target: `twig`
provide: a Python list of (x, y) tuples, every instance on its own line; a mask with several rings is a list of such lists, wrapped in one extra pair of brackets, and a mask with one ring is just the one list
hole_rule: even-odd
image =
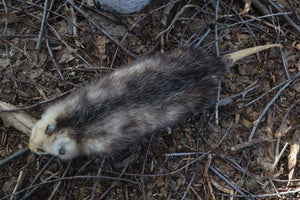
[(15, 109), (5, 110), (0, 110), (0, 113), (9, 112), (15, 112), (23, 110), (30, 109), (39, 105), (45, 104), (53, 101), (64, 96), (69, 93), (75, 90), (77, 88), (74, 88), (70, 90), (61, 94), (57, 95), (57, 96), (44, 101), (39, 102), (31, 105)]
[[(288, 23), (294, 28), (295, 28), (298, 33), (300, 33), (300, 26), (299, 26), (293, 22), (293, 20), (286, 14), (283, 15), (283, 16)], [(282, 12), (282, 10), (277, 4), (277, 3), (271, 0), (268, 0), (268, 1), (278, 12)]]
[(240, 194), (244, 196), (241, 196), (245, 198), (249, 200), (251, 199), (247, 197), (247, 195), (236, 186), (232, 183), (215, 168), (211, 165), (210, 164), (210, 168), (209, 166), (210, 170), (211, 170), (224, 181), (233, 189), (237, 191)]
[(58, 92), (55, 92), (57, 91), (51, 89), (38, 84), (33, 82), (22, 80), (12, 77), (7, 76), (7, 78), (18, 82), (32, 85), (36, 87), (38, 87), (44, 90), (50, 91), (51, 93), (58, 94)]
[[(55, 183), (61, 181), (69, 180), (84, 179), (92, 179), (99, 178), (103, 179), (114, 180), (126, 182), (139, 185), (139, 183), (135, 181), (129, 179), (123, 178), (114, 177), (108, 176), (74, 176), (70, 177), (63, 177), (53, 180), (48, 181), (44, 180), (44, 181), (35, 185), (27, 187), (27, 188), (20, 190), (17, 192), (13, 194), (10, 194), (0, 198), (0, 200), (6, 199), (7, 198), (13, 195), (21, 193), (33, 188), (41, 186), (46, 184)], [(59, 173), (54, 173), (56, 174), (51, 175), (51, 177), (57, 176), (58, 174)]]
[[(24, 170), (21, 170), (18, 177), (17, 182), (14, 188), (12, 193), (15, 194), (16, 192), (21, 186), (22, 185), (27, 172), (27, 169), (22, 169)], [(10, 200), (17, 199), (17, 198), (16, 194), (14, 197), (14, 195), (10, 197)]]
[[(267, 194), (255, 195), (251, 195), (252, 200), (254, 198), (256, 198), (269, 197), (281, 195), (281, 196), (285, 195), (298, 193), (300, 192), (300, 188), (296, 188), (295, 190), (286, 191), (286, 192), (273, 193)], [(214, 193), (216, 194), (227, 197), (245, 198), (245, 196), (243, 195), (230, 195), (222, 193)]]
[(275, 86), (260, 96), (248, 103), (244, 105), (245, 107), (250, 105), (254, 103), (269, 93), (274, 90), (283, 85), (289, 81), (289, 79)]
[(300, 18), (297, 12), (297, 11), (293, 5), (293, 2), (291, 0), (287, 0), (288, 3), (293, 12), (293, 13), (296, 17), (297, 20), (300, 21)]
[[(27, 191), (29, 189), (34, 189), (36, 187), (38, 188), (40, 186), (46, 184), (50, 182), (54, 182), (52, 181), (48, 181), (50, 180), (59, 174), (58, 172), (56, 173), (55, 173), (45, 179), (40, 183), (26, 188), (18, 191), (18, 192), (11, 194), (5, 196), (0, 198), (0, 200), (6, 199), (7, 198), (13, 195), (14, 195)], [(25, 200), (27, 198), (26, 196)]]
[(96, 22), (87, 16), (87, 14), (73, 3), (72, 0), (67, 0), (67, 4), (68, 3), (76, 9), (74, 10), (76, 10), (83, 16), (92, 24), (108, 38), (119, 46), (125, 53), (134, 58), (137, 58), (138, 56), (134, 54), (124, 47), (119, 41), (115, 39), (105, 31), (105, 30), (98, 26)]
[[(98, 182), (99, 182), (99, 179), (96, 179), (94, 183), (93, 190), (92, 191), (91, 200), (93, 200), (95, 198), (95, 194)], [(103, 159), (97, 173), (97, 176), (101, 176), (100, 175), (102, 171), (102, 168), (105, 162), (105, 159)]]
[(209, 167), (211, 164), (212, 156), (210, 153), (207, 158), (208, 158), (207, 162), (206, 162), (204, 171), (203, 175), (206, 183), (208, 186), (208, 190), (210, 197), (209, 199), (213, 199), (213, 200), (215, 199), (215, 195), (213, 194), (213, 190), (210, 180), (208, 173)]
[(15, 153), (4, 159), (0, 161), (0, 168), (4, 165), (5, 165), (11, 161), (29, 151), (29, 147), (28, 149), (27, 147)]
[[(137, 148), (135, 148), (132, 153), (130, 157), (126, 163), (122, 171), (118, 177), (121, 178), (124, 174), (127, 168), (135, 153), (136, 149)], [(116, 185), (118, 181), (114, 181), (114, 183), (101, 195), (99, 199), (103, 199), (108, 192)]]
[(186, 8), (193, 7), (198, 7), (197, 5), (191, 4), (186, 4), (186, 5), (182, 7), (178, 13), (177, 12), (174, 18), (168, 27), (168, 28), (160, 32), (155, 38), (156, 39), (160, 37), (160, 36), (166, 32), (167, 32), (167, 33), (166, 37), (168, 41), (168, 36), (172, 28), (179, 17), (184, 11)]
[[(62, 182), (63, 181), (59, 181), (49, 197), (48, 196), (48, 200), (54, 199), (53, 198), (54, 196)], [(68, 164), (62, 176), (63, 177), (65, 177), (71, 165), (72, 161), (71, 159), (68, 163)]]
[(231, 151), (235, 152), (248, 147), (261, 143), (266, 142), (274, 142), (277, 140), (271, 139), (252, 139), (251, 141), (245, 142), (241, 144), (237, 144), (236, 146), (231, 147)]
[(273, 98), (267, 105), (262, 112), (256, 121), (255, 125), (254, 125), (249, 137), (249, 141), (252, 140), (253, 137), (256, 130), (258, 126), (258, 125), (264, 116), (266, 112), (269, 108), (279, 96), (286, 88), (287, 87), (288, 87), (290, 83), (294, 81), (299, 75), (300, 77), (300, 73), (299, 71), (297, 75), (296, 75), (287, 82), (278, 92)]
[[(215, 15), (215, 44), (216, 52), (217, 56), (220, 56), (218, 41), (219, 40), (218, 37), (218, 22), (217, 24), (218, 19), (219, 15), (218, 17), (219, 7), (219, 0), (217, 0)], [(218, 86), (217, 101), (215, 107), (216, 124), (218, 125), (219, 124), (219, 120), (218, 109), (220, 97), (221, 79), (219, 79)]]
[(58, 39), (66, 46), (69, 51), (73, 53), (78, 57), (85, 63), (90, 67), (94, 67), (88, 63), (83, 57), (78, 54), (77, 53), (76, 51), (65, 42), (54, 28), (54, 27), (49, 24), (48, 23), (48, 27), (50, 27), (50, 28)]
[[(35, 177), (31, 183), (30, 186), (34, 186), (33, 185), (38, 179), (41, 175), (52, 162), (53, 161), (55, 157), (53, 155), (48, 161), (39, 172)], [(30, 191), (27, 191), (24, 196), (20, 199), (18, 200), (24, 200), (26, 199), (34, 193), (39, 187), (38, 186), (34, 188)]]
[(51, 48), (50, 48), (48, 35), (47, 28), (45, 29), (46, 33), (46, 45), (51, 59), (60, 77), (63, 82), (64, 78), (61, 72), (61, 71), (58, 66), (56, 60), (55, 60), (53, 55), (52, 52)]
[(277, 16), (291, 14), (291, 12), (284, 12), (280, 13), (276, 13), (262, 16), (257, 17), (247, 20), (241, 22), (237, 22), (226, 26), (220, 27), (219, 30), (228, 29), (237, 25), (245, 24), (246, 23), (260, 19), (266, 18), (268, 17)]
[(36, 49), (39, 50), (40, 50), (41, 45), (44, 32), (46, 16), (47, 16), (47, 12), (48, 0), (45, 0), (44, 5), (43, 15), (41, 23), (41, 27), (39, 32), (38, 41), (37, 39)]
[(291, 107), (290, 105), (290, 107), (287, 111), (283, 119), (279, 130), (277, 143), (276, 148), (276, 157), (279, 156), (279, 148), (281, 139), (284, 126), (288, 116), (290, 112), (300, 101), (300, 99), (298, 99), (294, 104), (293, 103)]
[(141, 185), (142, 189), (143, 197), (144, 200), (148, 200), (147, 199), (145, 191), (144, 179), (143, 174), (144, 176), (145, 167), (148, 156), (150, 149), (151, 144), (154, 136), (155, 134), (153, 133), (150, 138), (149, 141), (146, 153), (143, 164), (141, 172)]
[(288, 145), (288, 143), (285, 143), (285, 144), (279, 155), (275, 157), (275, 160), (272, 166), (271, 172), (273, 172), (275, 169), (281, 157)]
[(200, 156), (196, 158), (182, 167), (174, 171), (168, 173), (162, 174), (142, 174), (144, 175), (133, 173), (127, 173), (123, 175), (131, 176), (135, 176), (140, 177), (140, 176), (147, 177), (154, 177), (167, 176), (176, 174), (180, 171), (187, 168), (189, 166), (201, 160), (210, 153), (212, 152), (207, 152), (205, 153), (204, 153)]
[(216, 123), (218, 126), (219, 123), (218, 110), (220, 99), (221, 84), (221, 78), (219, 78), (218, 87), (217, 100), (215, 108)]
[(287, 67), (285, 58), (283, 52), (282, 48), (279, 48), (280, 51), (283, 64), (287, 78), (288, 79), (290, 79), (290, 75), (289, 75)]
[(197, 173), (196, 171), (195, 171), (192, 177), (186, 190), (184, 194), (181, 199), (182, 200), (184, 200), (185, 199), (187, 194), (188, 194), (189, 189), (190, 189), (195, 177)]

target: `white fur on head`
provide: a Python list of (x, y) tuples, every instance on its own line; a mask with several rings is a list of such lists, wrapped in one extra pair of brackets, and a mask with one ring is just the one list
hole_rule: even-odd
[[(48, 125), (56, 125), (56, 118), (61, 112), (60, 106), (52, 106), (43, 114), (41, 119), (36, 123), (32, 130), (29, 145), (30, 150), (38, 154), (51, 154), (60, 158), (64, 160), (68, 159), (72, 159), (80, 154), (80, 150), (78, 148), (77, 142), (72, 138), (70, 138), (68, 133), (70, 129), (57, 130), (57, 133), (50, 134), (44, 133)], [(65, 153), (60, 153), (61, 150)]]

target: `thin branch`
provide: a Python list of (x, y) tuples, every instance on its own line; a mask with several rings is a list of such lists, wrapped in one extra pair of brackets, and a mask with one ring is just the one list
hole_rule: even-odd
[(45, 22), (47, 14), (47, 12), (48, 0), (45, 0), (44, 3), (44, 7), (42, 19), (41, 23), (41, 27), (39, 32), (38, 41), (37, 39), (36, 49), (39, 50), (40, 50), (41, 44), (42, 44), (42, 40), (45, 28)]
[(278, 92), (273, 98), (267, 105), (262, 112), (256, 121), (255, 125), (254, 125), (249, 137), (249, 140), (253, 140), (252, 139), (257, 128), (260, 122), (264, 116), (267, 111), (270, 107), (275, 101), (279, 96), (289, 85), (291, 83), (297, 78), (300, 76), (300, 72), (299, 71), (297, 75), (296, 75), (285, 84)]
[(67, 0), (67, 4), (68, 3), (76, 9), (74, 10), (76, 10), (83, 16), (94, 26), (100, 31), (108, 38), (119, 46), (125, 53), (134, 58), (138, 58), (138, 56), (134, 54), (124, 47), (121, 43), (106, 32), (105, 30), (98, 26), (96, 22), (90, 18), (88, 16), (85, 12), (75, 5), (73, 1), (72, 3), (72, 0)]
[(29, 148), (27, 147), (15, 153), (4, 159), (0, 161), (0, 168), (4, 165), (5, 165), (18, 157), (29, 151)]

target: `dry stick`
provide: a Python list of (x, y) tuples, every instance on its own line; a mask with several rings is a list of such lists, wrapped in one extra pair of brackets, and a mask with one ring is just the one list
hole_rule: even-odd
[(204, 178), (205, 179), (207, 186), (208, 184), (208, 191), (210, 196), (211, 197), (209, 198), (214, 200), (215, 198), (214, 193), (213, 195), (213, 190), (210, 179), (208, 173), (209, 167), (211, 164), (212, 158), (212, 154), (209, 154), (208, 157), (208, 159), (205, 165), (204, 174), (203, 172)]
[(192, 161), (180, 168), (174, 171), (168, 173), (162, 174), (142, 174), (144, 175), (138, 174), (129, 173), (123, 174), (129, 176), (134, 176), (141, 177), (139, 176), (148, 177), (155, 177), (166, 176), (173, 175), (186, 168), (196, 162), (201, 160), (207, 155), (211, 153), (210, 151), (205, 153), (204, 153), (200, 156), (196, 158)]
[(230, 104), (234, 101), (232, 99), (234, 98), (242, 95), (243, 98), (251, 91), (258, 88), (259, 86), (260, 88), (260, 85), (256, 85), (257, 81), (255, 81), (255, 82), (245, 88), (246, 90), (243, 91), (237, 94), (227, 97), (220, 99), (219, 106), (219, 107), (224, 106), (228, 104)]
[[(215, 19), (215, 42), (216, 52), (217, 56), (220, 56), (219, 48), (218, 43), (218, 26), (217, 22), (218, 20), (219, 4), (219, 0), (217, 0)], [(219, 78), (218, 87), (217, 101), (215, 107), (216, 124), (218, 125), (219, 123), (218, 114), (218, 110), (220, 98), (221, 79), (222, 78)]]
[(58, 173), (55, 173), (53, 174), (45, 179), (46, 180), (42, 180), (44, 181), (40, 183), (33, 186), (28, 187), (24, 189), (18, 191), (18, 192), (11, 194), (5, 196), (0, 198), (0, 200), (2, 200), (7, 199), (7, 198), (17, 194), (19, 194), (28, 190), (28, 189), (32, 189), (36, 187), (38, 187), (45, 184), (55, 182), (55, 180), (53, 181), (48, 181), (50, 180), (54, 177), (58, 175)]
[(274, 87), (263, 94), (250, 102), (244, 105), (245, 107), (250, 105), (254, 103), (269, 93), (274, 90), (283, 85), (289, 81), (289, 79), (275, 86)]
[(166, 32), (167, 32), (167, 33), (166, 37), (168, 41), (168, 36), (172, 28), (179, 17), (184, 11), (186, 8), (193, 7), (198, 7), (197, 5), (191, 4), (186, 4), (186, 5), (182, 7), (178, 13), (177, 13), (168, 27), (168, 28), (160, 32), (155, 38), (156, 39), (160, 37), (160, 36)]
[(206, 33), (201, 37), (195, 46), (198, 47), (202, 42), (208, 35), (211, 31), (211, 29), (208, 29)]
[[(39, 187), (46, 184), (55, 183), (59, 181), (71, 180), (82, 179), (90, 179), (101, 178), (103, 179), (114, 180), (128, 182), (133, 184), (137, 184), (138, 185), (139, 183), (135, 181), (129, 179), (123, 178), (114, 177), (106, 176), (73, 176), (71, 177), (62, 177), (54, 180), (46, 181), (46, 179), (42, 182), (32, 186), (30, 186), (24, 189), (20, 190), (17, 192), (13, 194), (10, 194), (0, 198), (0, 200), (6, 199), (7, 198), (13, 195), (21, 193), (33, 188), (38, 187)], [(57, 173), (56, 173), (47, 178), (53, 177), (59, 174)]]
[(252, 140), (252, 139), (257, 128), (260, 122), (264, 116), (266, 112), (269, 108), (279, 96), (286, 88), (287, 87), (288, 87), (290, 83), (294, 81), (294, 80), (300, 76), (300, 72), (299, 71), (297, 75), (296, 75), (287, 82), (278, 92), (273, 98), (267, 105), (256, 121), (256, 122), (251, 132), (248, 140)]
[[(135, 148), (130, 157), (126, 163), (122, 171), (119, 176), (120, 179), (124, 174), (127, 168), (135, 153), (136, 149), (137, 148)], [(117, 181), (116, 181), (106, 190), (107, 191), (103, 193), (99, 199), (100, 199), (104, 198), (107, 193), (117, 184)]]
[(98, 157), (96, 155), (95, 157), (86, 162), (85, 163), (78, 171), (80, 173), (82, 173), (87, 166)]
[(289, 75), (287, 67), (285, 58), (283, 52), (282, 48), (279, 48), (280, 51), (283, 64), (287, 78), (288, 79), (290, 79), (290, 75)]
[(232, 183), (224, 176), (216, 169), (211, 165), (210, 164), (210, 168), (209, 166), (210, 170), (211, 170), (219, 177), (229, 185), (232, 189), (236, 190), (239, 194), (243, 195), (244, 196), (241, 196), (245, 198), (249, 200), (251, 199), (247, 197), (247, 195), (236, 186)]
[[(296, 32), (297, 30), (299, 34), (300, 32), (300, 26), (294, 23), (290, 17), (286, 14), (284, 15), (283, 16), (288, 23), (294, 28), (296, 29)], [(282, 10), (278, 5), (277, 3), (271, 0), (268, 0), (268, 1), (278, 12), (282, 12)]]
[(61, 94), (57, 95), (57, 96), (47, 100), (43, 101), (27, 106), (15, 109), (5, 110), (0, 110), (0, 113), (9, 112), (15, 112), (23, 110), (30, 109), (39, 105), (51, 102), (57, 99), (62, 97), (67, 94), (75, 90), (77, 88), (74, 88), (70, 90)]
[[(91, 200), (93, 200), (95, 198), (95, 194), (98, 182), (99, 182), (99, 179), (96, 179), (94, 183), (93, 190), (92, 191)], [(103, 166), (105, 162), (105, 159), (103, 159), (97, 173), (97, 176), (101, 176), (100, 175), (102, 171)]]
[[(17, 182), (14, 188), (12, 193), (15, 193), (19, 188), (22, 184), (26, 175), (27, 171), (27, 169), (22, 169), (24, 170), (21, 170), (18, 177)], [(17, 196), (15, 195), (14, 197), (14, 195), (10, 197), (10, 200), (16, 199)]]
[(236, 145), (231, 147), (231, 149), (230, 147), (231, 151), (235, 152), (245, 148), (247, 148), (254, 145), (265, 142), (274, 142), (277, 140), (273, 139), (253, 139), (250, 141), (239, 144)]
[[(13, 71), (11, 63), (11, 60), (9, 55), (7, 43), (5, 41), (5, 45), (6, 55), (8, 59), (9, 64), (11, 72), (11, 76), (14, 77)], [(5, 19), (5, 24), (3, 33), (6, 34), (7, 32), (7, 28), (8, 22), (6, 17)], [(5, 0), (2, 0), (2, 1), (4, 8), (6, 14), (8, 14), (8, 12)], [(14, 86), (17, 87), (17, 84), (14, 80), (13, 83), (14, 81)]]
[[(150, 12), (142, 17), (131, 25), (131, 26), (127, 31), (123, 38), (122, 37), (121, 43), (123, 43), (123, 42), (131, 31), (132, 31), (135, 26), (147, 17), (151, 15), (154, 12), (162, 9), (171, 5), (172, 4), (174, 4), (182, 0), (177, 0), (172, 2), (171, 2), (155, 9), (150, 11)], [(111, 69), (113, 65), (117, 54), (117, 52), (119, 48), (118, 47), (115, 53), (111, 63), (110, 67)]]
[[(252, 175), (248, 172), (242, 167), (232, 159), (229, 158), (222, 155), (220, 155), (221, 157), (227, 161), (232, 162), (230, 163), (234, 164), (235, 168), (236, 169), (243, 173), (247, 173), (247, 177), (248, 176), (262, 186), (266, 186), (264, 184), (259, 181)], [(165, 154), (166, 157), (177, 156), (185, 156), (198, 155), (202, 155), (205, 153), (201, 152), (189, 152), (185, 153), (175, 153)], [(213, 153), (210, 154), (215, 157), (220, 156)]]
[(300, 188), (295, 188), (297, 189), (285, 192), (280, 192), (277, 194), (278, 193), (266, 194), (258, 195), (254, 195), (252, 196), (258, 198), (265, 197), (277, 196), (278, 194), (283, 196), (284, 195), (298, 193), (300, 192)]
[[(250, 174), (246, 171), (246, 170), (241, 167), (236, 163), (228, 158), (226, 158), (223, 156), (219, 154), (215, 151), (215, 155), (217, 156), (228, 164), (235, 169), (236, 169), (243, 172), (244, 173)], [(214, 149), (206, 140), (205, 138), (200, 135), (199, 135), (206, 144), (208, 145), (210, 149)], [(258, 181), (257, 180), (257, 179), (253, 177), (254, 180), (261, 185), (265, 185), (263, 184)], [(229, 162), (230, 161), (232, 162)]]
[(184, 194), (181, 199), (182, 200), (184, 200), (186, 198), (186, 194), (187, 195), (190, 188), (192, 184), (197, 173), (196, 171), (195, 171), (192, 177), (186, 190)]
[[(269, 174), (268, 173), (268, 177), (270, 184), (271, 182), (271, 185), (275, 191), (278, 195), (279, 198), (279, 193), (277, 188), (276, 187)], [(265, 169), (264, 171), (266, 171)], [(262, 166), (262, 168), (263, 168), (263, 167)]]
[(15, 153), (4, 159), (0, 161), (0, 168), (4, 165), (5, 165), (16, 158), (20, 156), (29, 151), (29, 147), (28, 149), (27, 147)]
[(143, 198), (144, 200), (148, 199), (146, 197), (145, 189), (144, 180), (143, 174), (144, 176), (145, 167), (147, 159), (150, 149), (151, 144), (153, 139), (153, 137), (155, 134), (153, 133), (150, 138), (147, 149), (145, 157), (142, 168), (141, 175), (141, 183), (143, 184), (141, 184), (143, 196)]
[(297, 12), (297, 11), (293, 5), (293, 2), (291, 0), (287, 0), (288, 3), (292, 10), (294, 15), (295, 15), (297, 20), (300, 21), (300, 18)]
[[(48, 161), (39, 172), (35, 177), (31, 183), (30, 186), (34, 186), (33, 185), (38, 179), (41, 175), (46, 169), (54, 159), (56, 157), (52, 156)], [(37, 187), (33, 188), (31, 191), (27, 191), (24, 196), (20, 199), (18, 200), (24, 200), (26, 199), (34, 193), (39, 187)]]
[(7, 76), (7, 78), (18, 82), (32, 85), (36, 87), (38, 87), (44, 90), (50, 91), (51, 93), (58, 94), (58, 92), (56, 92), (56, 91), (49, 88), (43, 86), (39, 84), (33, 82), (22, 80), (15, 78)]
[(260, 19), (261, 19), (274, 16), (278, 16), (282, 15), (291, 14), (291, 12), (284, 12), (280, 13), (276, 13), (262, 16), (253, 18), (248, 20), (242, 21), (241, 23), (241, 21), (225, 26), (219, 28), (219, 30), (228, 29), (234, 26), (243, 24), (253, 21)]
[(271, 172), (272, 170), (273, 172), (276, 167), (280, 159), (288, 145), (288, 143), (285, 143), (285, 144), (279, 155), (275, 157), (274, 163), (272, 167), (272, 168)]
[(51, 49), (49, 43), (48, 33), (47, 28), (45, 29), (46, 35), (46, 45), (51, 59), (60, 77), (63, 82), (64, 78), (61, 72), (61, 71), (58, 66), (56, 60), (55, 60)]
[(300, 101), (300, 99), (298, 99), (287, 111), (282, 121), (279, 132), (278, 137), (276, 149), (276, 156), (278, 156), (279, 152), (279, 148), (280, 142), (282, 135), (283, 129), (285, 122), (286, 121), (288, 116), (290, 112)]
[(37, 51), (38, 49), (39, 51), (42, 43), (43, 34), (44, 34), (45, 23), (47, 12), (48, 0), (45, 0), (44, 5), (43, 15), (41, 23), (41, 27), (39, 33), (39, 34), (36, 46)]
[[(182, 45), (183, 37), (184, 37), (186, 32), (187, 32), (188, 26), (192, 21), (201, 11), (199, 10), (195, 12), (189, 19), (186, 23), (183, 31), (181, 35), (181, 38), (179, 43), (180, 47)], [(186, 46), (189, 42), (190, 44), (191, 39), (194, 37), (195, 37), (196, 34), (193, 34), (185, 43), (183, 46)], [(197, 37), (198, 36), (202, 33), (203, 29), (204, 31), (207, 27), (207, 25), (204, 25), (198, 33)]]
[(57, 38), (66, 46), (69, 51), (73, 53), (78, 57), (85, 63), (90, 67), (94, 67), (91, 65), (81, 56), (71, 47), (62, 39), (58, 33), (54, 28), (54, 27), (49, 24), (47, 24), (54, 33)]
[(276, 146), (276, 151), (275, 151), (276, 153), (275, 160), (272, 167), (271, 171), (274, 171), (279, 161), (283, 151), (281, 151), (280, 155), (279, 152), (279, 148), (282, 135), (284, 125), (289, 113), (294, 107), (295, 106), (300, 102), (300, 99), (298, 99), (288, 110), (284, 117), (280, 127), (278, 138)]
[[(48, 200), (54, 199), (53, 198), (54, 196), (62, 182), (63, 181), (59, 181), (49, 197), (48, 196)], [(73, 160), (70, 160), (67, 166), (67, 167), (64, 172), (62, 176), (63, 177), (65, 177), (71, 165), (72, 161)]]
[(118, 45), (125, 53), (134, 58), (137, 58), (138, 56), (134, 54), (124, 47), (119, 41), (115, 39), (105, 31), (105, 30), (98, 26), (96, 22), (88, 17), (87, 14), (73, 3), (72, 0), (67, 0), (67, 4), (68, 3), (76, 9), (74, 10), (76, 10), (83, 16), (92, 24), (107, 37), (112, 41)]

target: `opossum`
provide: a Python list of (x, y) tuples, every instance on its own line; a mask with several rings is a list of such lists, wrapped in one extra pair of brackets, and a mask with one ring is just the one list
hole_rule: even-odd
[[(251, 48), (247, 55), (241, 54), (250, 49), (243, 50), (223, 57), (209, 55), (196, 47), (190, 47), (141, 59), (129, 65), (81, 86), (65, 98), (56, 102), (47, 109), (32, 130), (29, 147), (32, 151), (38, 154), (51, 154), (64, 160), (71, 159), (80, 155), (94, 155), (107, 156), (126, 148), (148, 134), (162, 130), (167, 127), (172, 126), (196, 112), (202, 112), (216, 102), (219, 79), (223, 77), (230, 65), (240, 58), (258, 51)], [(264, 46), (259, 48), (264, 49), (269, 47)]]

